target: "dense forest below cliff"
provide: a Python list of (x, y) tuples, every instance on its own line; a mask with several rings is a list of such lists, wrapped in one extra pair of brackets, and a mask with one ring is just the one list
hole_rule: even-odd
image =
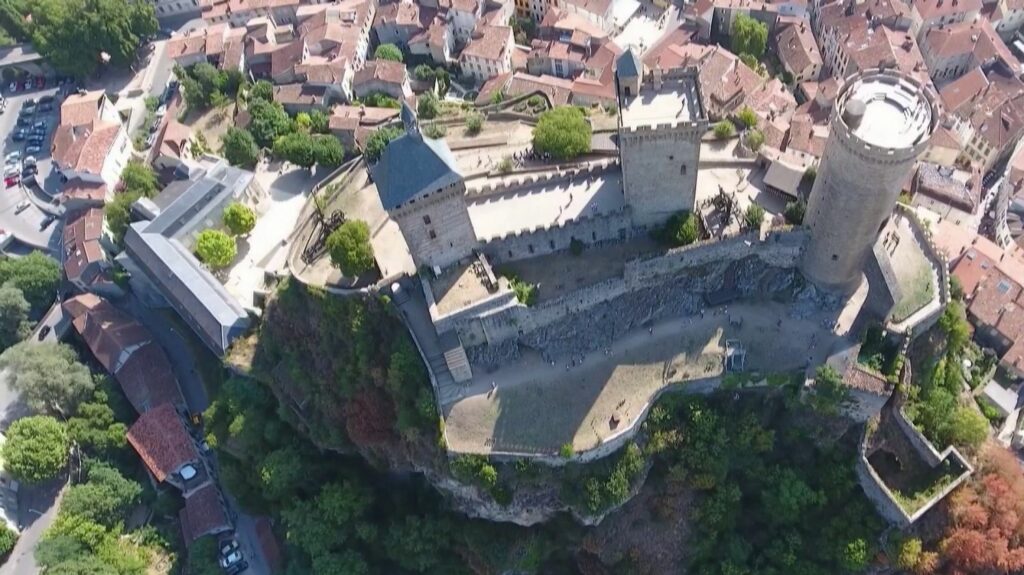
[[(427, 375), (405, 330), (386, 300), (372, 297), (340, 298), (287, 282), (270, 304), (259, 332), (247, 343), (252, 378), (235, 377), (225, 382), (206, 417), (211, 443), (220, 452), (224, 479), (246, 509), (274, 517), (286, 543), (288, 573), (347, 574), (372, 573), (580, 573), (585, 574), (690, 572), (729, 575), (748, 573), (826, 574), (861, 571), (872, 558), (881, 525), (854, 480), (853, 461), (857, 428), (822, 439), (820, 420), (793, 400), (793, 390), (698, 399), (668, 396), (654, 409), (639, 440), (617, 455), (592, 464), (552, 469), (526, 462), (498, 464), (481, 457), (447, 459)], [(481, 496), (507, 503), (516, 491), (546, 483), (584, 512), (614, 508), (597, 527), (583, 527), (565, 513), (532, 528), (472, 519), (452, 511), (447, 498), (425, 478), (440, 476), (475, 484)]]

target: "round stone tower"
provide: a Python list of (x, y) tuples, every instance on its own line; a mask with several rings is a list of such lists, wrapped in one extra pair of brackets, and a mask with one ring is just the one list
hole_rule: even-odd
[(927, 146), (938, 119), (934, 98), (915, 80), (897, 71), (869, 70), (850, 77), (838, 93), (831, 121), (830, 133), (809, 199), (804, 222), (811, 234), (800, 268), (806, 277), (820, 287), (843, 294), (852, 293), (860, 283), (865, 263), (879, 232), (894, 208), (902, 186), (917, 158)]

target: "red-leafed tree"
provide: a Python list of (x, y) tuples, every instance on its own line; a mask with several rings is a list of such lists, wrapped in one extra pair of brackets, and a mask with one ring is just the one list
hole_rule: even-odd
[(349, 438), (358, 445), (367, 446), (389, 442), (395, 438), (393, 430), (395, 415), (393, 404), (383, 393), (373, 388), (365, 388), (355, 394), (345, 406), (345, 425)]
[(992, 446), (986, 451), (982, 467), (974, 479), (951, 497), (949, 509), (950, 529), (939, 545), (947, 575), (999, 575), (1024, 571), (1024, 477), (1013, 455), (1003, 449)]

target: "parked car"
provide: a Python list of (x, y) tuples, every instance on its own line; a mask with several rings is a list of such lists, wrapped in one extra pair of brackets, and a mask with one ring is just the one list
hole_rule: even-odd
[(49, 103), (52, 104), (56, 98), (52, 95), (47, 95), (39, 98), (38, 102), (41, 104)]
[(9, 188), (16, 185), (20, 182), (20, 175), (16, 174), (12, 174), (14, 175), (6, 176), (4, 179), (5, 186)]
[(41, 146), (37, 144), (31, 144), (25, 148), (25, 152), (28, 153), (32, 154), (36, 153), (40, 153), (42, 150)]
[(24, 167), (22, 171), (22, 177), (26, 177), (34, 175), (38, 173), (38, 169), (36, 165), (30, 165)]
[(29, 165), (33, 165), (37, 164), (37, 159), (33, 156), (29, 155), (31, 156), (26, 156), (22, 161), (23, 165), (27, 166)]
[(45, 136), (37, 133), (33, 133), (28, 137), (27, 141), (30, 145), (37, 146), (41, 146), (45, 140)]
[(42, 103), (38, 105), (37, 110), (39, 112), (47, 113), (53, 110), (53, 103)]
[(51, 214), (47, 214), (42, 221), (40, 225), (40, 230), (45, 230), (56, 220), (56, 216)]
[(38, 341), (43, 341), (50, 332), (52, 327), (48, 325), (44, 325), (40, 330), (38, 337)]
[(31, 116), (23, 115), (18, 118), (17, 125), (21, 127), (27, 127), (31, 126), (32, 122)]
[(11, 93), (15, 93), (17, 92), (18, 84), (17, 82), (12, 82), (8, 87), (8, 91)]
[(24, 200), (15, 206), (15, 214), (19, 214), (26, 210), (31, 204), (28, 200)]
[(228, 556), (235, 551), (239, 549), (239, 544), (237, 540), (232, 538), (222, 540), (219, 544), (220, 548), (220, 557), (223, 558)]
[(21, 159), (21, 152), (16, 150), (7, 154), (5, 158), (5, 164), (9, 164), (7, 165), (18, 163)]
[(247, 562), (244, 560), (239, 561), (241, 562), (236, 563), (229, 567), (225, 570), (227, 575), (237, 575), (245, 571), (249, 567)]
[(22, 128), (18, 128), (12, 136), (12, 141), (21, 141), (25, 139), (27, 135), (27, 131)]

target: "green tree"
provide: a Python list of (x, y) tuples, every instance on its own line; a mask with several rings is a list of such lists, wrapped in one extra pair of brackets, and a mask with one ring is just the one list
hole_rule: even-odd
[(858, 573), (863, 571), (868, 565), (868, 547), (865, 540), (859, 538), (852, 541), (845, 546), (841, 557), (840, 564), (848, 571), (852, 573)]
[(222, 215), (222, 219), (223, 223), (230, 233), (237, 236), (246, 235), (251, 232), (256, 223), (256, 216), (252, 209), (245, 205), (236, 201), (228, 205), (225, 209)]
[(264, 489), (268, 498), (278, 500), (292, 495), (303, 486), (307, 484), (307, 472), (302, 464), (303, 458), (294, 447), (287, 447), (272, 451), (265, 457), (259, 467), (258, 471), (261, 484)]
[(22, 340), (31, 332), (31, 324), (27, 321), (31, 307), (20, 290), (12, 284), (5, 284), (0, 287), (0, 352)]
[(313, 141), (309, 134), (300, 132), (296, 132), (279, 137), (274, 143), (273, 150), (275, 156), (296, 165), (306, 168), (312, 167), (316, 162), (316, 154)]
[(366, 222), (358, 220), (348, 220), (329, 235), (326, 241), (326, 245), (332, 264), (336, 266), (346, 275), (355, 277), (373, 269), (375, 265), (372, 246), (371, 247), (369, 228)]
[(753, 128), (757, 125), (758, 119), (756, 114), (750, 107), (746, 106), (737, 113), (737, 117), (743, 127), (747, 129)]
[(449, 545), (451, 527), (447, 522), (420, 518), (408, 514), (401, 522), (392, 524), (385, 535), (384, 543), (391, 550), (390, 554), (403, 569), (415, 572), (428, 572), (442, 562), (442, 554)]
[(431, 119), (435, 118), (439, 115), (440, 109), (438, 98), (436, 96), (433, 92), (427, 92), (421, 95), (417, 103), (417, 107), (418, 117), (421, 119)]
[(425, 82), (433, 82), (436, 78), (435, 72), (428, 64), (419, 64), (414, 69), (414, 76), (417, 80)]
[(591, 150), (591, 142), (592, 130), (583, 113), (577, 107), (563, 106), (546, 111), (540, 115), (538, 122), (533, 131), (533, 146), (539, 153), (549, 153), (553, 158), (561, 160), (574, 158)]
[(141, 196), (136, 193), (117, 193), (113, 200), (107, 203), (104, 207), (104, 214), (107, 226), (110, 231), (114, 241), (118, 245), (122, 245), (126, 233), (131, 222), (131, 207)]
[(59, 421), (49, 416), (32, 416), (13, 421), (7, 432), (6, 441), (0, 449), (6, 470), (15, 478), (26, 483), (36, 483), (56, 477), (67, 465), (70, 446), (65, 428)]
[(6, 557), (13, 549), (18, 539), (18, 534), (11, 529), (5, 522), (0, 523), (0, 557)]
[(939, 319), (939, 325), (946, 336), (947, 353), (954, 359), (959, 358), (970, 339), (970, 328), (966, 318), (966, 314), (963, 303), (957, 299), (949, 302)]
[(32, 342), (25, 341), (9, 348), (0, 355), (0, 370), (8, 369), (8, 386), (19, 393), (28, 405), (37, 412), (55, 411), (64, 414), (73, 412), (79, 403), (91, 393), (95, 385), (88, 368), (77, 361), (77, 356), (72, 348), (64, 344)]
[(896, 559), (896, 566), (905, 571), (912, 571), (917, 565), (920, 560), (923, 549), (921, 540), (917, 538), (907, 538), (900, 542)]
[(374, 50), (374, 59), (379, 60), (387, 60), (397, 62), (403, 62), (404, 59), (402, 51), (394, 44), (381, 44)]
[(745, 141), (747, 146), (751, 151), (756, 152), (760, 150), (765, 140), (763, 133), (755, 128), (746, 133)]
[(252, 134), (247, 130), (231, 126), (222, 137), (222, 153), (231, 165), (249, 168), (255, 166), (259, 159), (259, 148)]
[(815, 410), (828, 415), (835, 415), (849, 400), (849, 390), (843, 382), (842, 377), (831, 365), (824, 365), (817, 368), (814, 380), (814, 391), (809, 397), (810, 404)]
[(137, 193), (142, 196), (149, 198), (155, 197), (159, 190), (159, 184), (155, 172), (146, 164), (137, 160), (133, 160), (128, 162), (121, 174), (120, 184), (121, 192)]
[(716, 138), (721, 139), (726, 139), (734, 135), (735, 131), (734, 125), (728, 120), (721, 120), (714, 125), (713, 132)]
[(757, 204), (751, 203), (747, 208), (744, 215), (744, 220), (747, 227), (751, 229), (759, 229), (764, 220), (765, 214), (764, 208)]
[(114, 527), (124, 521), (132, 506), (138, 502), (142, 492), (142, 486), (136, 481), (126, 478), (116, 469), (102, 462), (94, 462), (89, 465), (86, 482), (71, 487), (61, 505), (60, 513), (81, 516), (108, 527)]
[(769, 474), (767, 486), (762, 494), (763, 502), (766, 515), (772, 523), (783, 525), (793, 525), (802, 520), (809, 511), (825, 502), (825, 495), (814, 490), (791, 468), (775, 468)]
[(38, 251), (34, 251), (23, 257), (0, 259), (0, 285), (8, 283), (21, 290), (24, 297), (32, 307), (31, 315), (38, 314), (48, 308), (53, 301), (59, 284), (61, 272), (59, 266), (55, 260)]
[(248, 101), (251, 103), (257, 100), (261, 100), (265, 102), (272, 102), (274, 89), (273, 84), (266, 80), (258, 80), (249, 88), (248, 95)]
[(318, 134), (330, 134), (329, 123), (329, 116), (321, 110), (315, 110), (310, 113), (310, 128), (313, 133)]
[(215, 536), (205, 536), (195, 541), (188, 551), (188, 571), (189, 575), (222, 575), (225, 571), (218, 566), (219, 550)]
[(766, 48), (768, 32), (766, 25), (746, 15), (741, 14), (734, 20), (731, 32), (732, 46), (732, 51), (737, 54), (747, 54), (757, 59), (761, 58)]
[(127, 444), (126, 438), (127, 426), (116, 418), (114, 411), (108, 402), (108, 392), (98, 388), (90, 401), (81, 404), (73, 417), (69, 418), (67, 427), (69, 437), (89, 455), (105, 459), (118, 459), (126, 452)]
[(292, 132), (292, 121), (280, 103), (258, 99), (250, 103), (250, 123), (248, 128), (258, 146), (268, 148), (272, 147), (278, 138)]
[(237, 255), (237, 246), (234, 239), (220, 230), (209, 229), (201, 232), (197, 238), (195, 252), (199, 260), (214, 270), (222, 269), (230, 264)]
[(107, 55), (111, 66), (125, 70), (132, 62), (142, 39), (155, 33), (157, 26), (153, 4), (136, 0), (35, 0), (24, 4), (31, 13), (30, 33), (33, 45), (51, 65), (61, 72), (81, 79), (92, 75), (101, 64), (101, 55)]
[(673, 246), (682, 246), (694, 243), (699, 238), (699, 230), (696, 217), (690, 212), (680, 212), (670, 217), (662, 227), (654, 232), (654, 237), (666, 245)]
[(472, 136), (478, 135), (482, 130), (484, 120), (482, 114), (474, 112), (466, 116), (465, 121), (465, 131), (467, 135)]
[(792, 225), (801, 225), (805, 216), (806, 208), (806, 203), (802, 200), (797, 200), (792, 202), (787, 203), (784, 213), (785, 218), (788, 223)]
[(309, 132), (311, 128), (312, 120), (309, 114), (304, 112), (299, 112), (295, 118), (295, 122), (297, 129), (302, 131)]
[(388, 143), (402, 135), (403, 132), (399, 128), (384, 127), (378, 129), (368, 138), (363, 151), (367, 161), (372, 164), (376, 162), (382, 154)]
[(328, 167), (335, 167), (340, 165), (344, 159), (345, 151), (340, 141), (332, 135), (328, 134), (319, 134), (312, 136), (312, 141), (315, 160), (317, 165)]

